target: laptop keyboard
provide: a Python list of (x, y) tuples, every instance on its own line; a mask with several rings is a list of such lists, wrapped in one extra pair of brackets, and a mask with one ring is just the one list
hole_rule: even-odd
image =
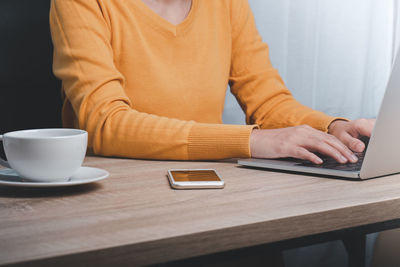
[(304, 166), (318, 168), (326, 169), (330, 169), (344, 171), (360, 171), (365, 154), (364, 152), (362, 153), (355, 153), (359, 160), (355, 163), (351, 163), (341, 164), (337, 162), (334, 159), (326, 157), (321, 157), (324, 162), (321, 164), (314, 164), (309, 161), (304, 160), (304, 161), (297, 164), (299, 166)]
[(364, 152), (358, 153), (353, 153), (358, 157), (358, 161), (355, 163), (351, 163), (341, 164), (332, 158), (321, 155), (317, 155), (324, 161), (321, 165), (311, 163), (310, 161), (302, 160), (299, 161), (298, 166), (304, 166), (317, 168), (328, 169), (344, 171), (360, 171), (362, 165), (369, 141), (368, 137), (364, 136), (360, 138), (364, 143), (365, 144), (365, 148)]

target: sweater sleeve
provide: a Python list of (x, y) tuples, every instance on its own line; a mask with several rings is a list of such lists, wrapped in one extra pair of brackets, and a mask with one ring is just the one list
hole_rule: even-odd
[(231, 90), (237, 99), (246, 114), (246, 120), (248, 124), (257, 124), (266, 129), (287, 127), (307, 124), (315, 128), (326, 132), (331, 122), (337, 118), (326, 115), (322, 112), (316, 111), (301, 104), (295, 100), (290, 92), (286, 87), (276, 69), (273, 68), (269, 59), (268, 45), (264, 43), (256, 28), (253, 15), (248, 0), (236, 0), (231, 2), (232, 34), (232, 64), (230, 76), (230, 82)]
[(56, 76), (62, 80), (64, 92), (73, 109), (80, 128), (86, 130), (89, 135), (89, 146), (97, 155), (137, 158), (183, 160), (218, 159), (237, 157), (250, 157), (249, 137), (254, 126), (197, 123), (193, 121), (186, 121), (148, 114), (133, 109), (131, 101), (124, 91), (125, 77), (119, 72), (114, 63), (111, 36), (111, 28), (103, 15), (101, 1), (91, 0), (52, 0), (50, 15), (50, 23), (54, 48), (54, 59), (53, 70)]

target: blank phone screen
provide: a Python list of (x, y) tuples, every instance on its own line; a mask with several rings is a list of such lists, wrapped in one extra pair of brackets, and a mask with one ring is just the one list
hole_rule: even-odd
[(176, 182), (187, 182), (206, 181), (221, 181), (216, 172), (212, 170), (189, 170), (187, 171), (171, 171), (173, 178)]

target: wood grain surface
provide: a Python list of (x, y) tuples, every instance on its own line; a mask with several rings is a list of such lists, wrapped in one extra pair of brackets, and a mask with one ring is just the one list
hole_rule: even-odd
[[(383, 221), (400, 218), (400, 176), (396, 175), (363, 181), (355, 181), (261, 170), (239, 167), (234, 161), (210, 162), (152, 161), (94, 157), (87, 157), (83, 166), (103, 168), (110, 172), (110, 178), (97, 183), (67, 188), (37, 189), (0, 187), (0, 265), (19, 263), (42, 266), (67, 265), (109, 265), (114, 264), (132, 266), (152, 264), (278, 241)], [(174, 168), (215, 168), (227, 184), (224, 189), (204, 190), (175, 190), (169, 187), (166, 170)]]

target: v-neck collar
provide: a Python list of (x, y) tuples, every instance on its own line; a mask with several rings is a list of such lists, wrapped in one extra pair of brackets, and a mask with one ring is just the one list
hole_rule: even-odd
[(165, 19), (159, 15), (149, 7), (141, 0), (132, 1), (137, 4), (137, 6), (143, 13), (151, 22), (155, 26), (159, 28), (166, 33), (175, 37), (179, 36), (185, 33), (186, 31), (192, 23), (197, 9), (198, 0), (192, 0), (191, 8), (188, 14), (184, 20), (180, 23), (176, 25)]

